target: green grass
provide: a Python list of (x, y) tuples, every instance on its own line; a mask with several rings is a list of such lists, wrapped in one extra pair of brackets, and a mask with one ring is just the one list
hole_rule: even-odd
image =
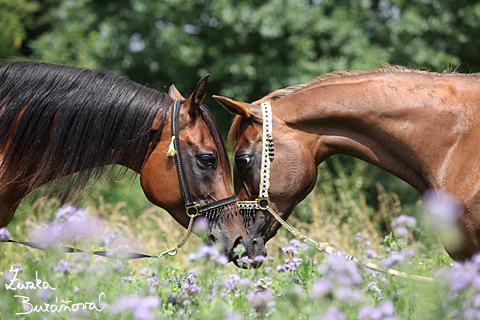
[[(357, 164), (353, 171), (348, 171), (334, 160), (335, 171), (328, 170), (327, 164), (319, 166), (319, 183), (313, 194), (299, 205), (290, 220), (302, 233), (340, 248), (362, 260), (373, 250), (379, 255), (369, 260), (382, 266), (393, 251), (401, 253), (416, 252), (412, 258), (406, 255), (403, 261), (394, 264), (392, 268), (419, 275), (438, 278), (436, 282), (428, 284), (397, 278), (374, 272), (341, 259), (329, 258), (312, 248), (304, 250), (301, 244), (294, 244), (297, 253), (283, 253), (282, 248), (290, 244), (292, 236), (283, 229), (268, 244), (269, 259), (257, 270), (238, 269), (232, 264), (224, 265), (216, 263), (213, 256), (190, 260), (188, 254), (199, 251), (203, 241), (194, 235), (176, 256), (156, 259), (125, 260), (100, 258), (82, 253), (66, 255), (53, 251), (45, 252), (10, 243), (0, 243), (0, 319), (191, 319), (374, 319), (451, 319), (475, 310), (475, 304), (466, 305), (464, 301), (472, 301), (479, 294), (473, 280), (460, 288), (454, 288), (450, 280), (458, 276), (450, 266), (452, 261), (447, 255), (423, 217), (421, 205), (416, 203), (404, 208), (396, 195), (385, 191), (381, 185), (377, 185), (378, 197), (376, 204), (369, 203), (363, 193), (366, 182), (358, 179), (366, 169), (363, 164)], [(95, 197), (86, 199), (80, 204), (102, 227), (97, 236), (84, 241), (64, 242), (84, 249), (106, 249), (125, 248), (136, 252), (157, 253), (176, 244), (185, 231), (164, 211), (149, 205), (137, 183), (131, 187), (129, 183), (112, 187), (118, 189), (113, 196), (106, 190)], [(51, 198), (34, 206), (34, 198), (22, 204), (13, 221), (8, 227), (14, 240), (29, 240), (31, 229), (55, 222), (55, 212), (58, 208), (58, 200)], [(394, 218), (407, 212), (414, 215), (418, 223), (410, 231), (406, 238), (395, 238), (391, 232), (390, 223)], [(37, 278), (54, 289), (7, 289), (6, 285), (11, 284), (11, 270), (17, 270), (17, 279), (35, 282)], [(99, 244), (98, 240), (106, 235), (111, 229), (116, 235), (108, 244)], [(97, 309), (83, 311), (81, 303), (94, 303)], [(76, 312), (63, 310), (74, 305), (82, 309)], [(446, 274), (437, 277), (436, 270), (447, 268)], [(43, 308), (29, 313), (23, 306)], [(51, 312), (57, 307), (63, 306), (62, 312)], [(355, 241), (355, 236), (359, 231), (363, 235)]]

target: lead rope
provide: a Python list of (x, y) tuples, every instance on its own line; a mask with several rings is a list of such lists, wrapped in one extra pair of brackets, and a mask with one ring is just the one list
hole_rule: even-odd
[(280, 217), (270, 206), (268, 191), (270, 185), (269, 181), (270, 175), (270, 163), (274, 158), (274, 150), (272, 132), (272, 119), (271, 106), (269, 101), (261, 104), (263, 120), (262, 147), (262, 161), (259, 196), (256, 201), (242, 201), (237, 204), (240, 210), (243, 210), (248, 213), (252, 213), (257, 209), (266, 210), (285, 228), (296, 237), (305, 243), (308, 241), (314, 243), (316, 248), (320, 252), (324, 252), (331, 255), (341, 257), (347, 260), (353, 261), (369, 269), (397, 277), (416, 280), (423, 282), (431, 282), (435, 280), (428, 277), (413, 275), (391, 269), (384, 269), (379, 267), (375, 264), (369, 262), (365, 263), (360, 261), (356, 258), (332, 247), (327, 242), (318, 242), (309, 236), (305, 236), (291, 224)]
[(190, 218), (189, 224), (187, 230), (184, 235), (183, 237), (176, 246), (163, 252), (159, 253), (156, 257), (161, 257), (166, 254), (173, 256), (177, 254), (178, 249), (180, 249), (187, 241), (192, 233), (192, 230), (194, 218), (200, 215), (197, 210), (196, 214), (190, 215), (187, 210), (187, 214)]

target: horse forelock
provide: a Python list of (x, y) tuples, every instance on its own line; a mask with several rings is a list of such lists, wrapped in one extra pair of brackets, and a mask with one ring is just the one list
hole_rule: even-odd
[(215, 119), (213, 115), (207, 106), (202, 104), (200, 107), (202, 110), (201, 114), (203, 119), (207, 125), (213, 137), (220, 156), (220, 163), (223, 169), (227, 176), (227, 180), (230, 185), (231, 183), (231, 170), (228, 157), (227, 151)]
[[(141, 168), (151, 139), (151, 130), (154, 118), (160, 108), (171, 103), (169, 96), (135, 83), (126, 78), (101, 70), (91, 70), (53, 64), (34, 62), (9, 62), (0, 64), (0, 146), (8, 147), (4, 152), (4, 160), (0, 165), (0, 184), (8, 178), (25, 178), (26, 171), (35, 160), (37, 169), (23, 181), (33, 190), (49, 180), (53, 180), (51, 191), (58, 184), (61, 177), (76, 171), (80, 171), (77, 177), (70, 179), (65, 188), (64, 193), (70, 187), (75, 191), (82, 191), (94, 185), (104, 173), (112, 176), (114, 166), (105, 167), (110, 164), (117, 164), (121, 161), (133, 168)], [(45, 150), (37, 164), (35, 159), (39, 150)], [(15, 120), (19, 120), (14, 131), (12, 127)], [(7, 142), (6, 138), (12, 131), (11, 140)], [(13, 170), (16, 176), (5, 175)], [(153, 138), (159, 139), (160, 132)]]

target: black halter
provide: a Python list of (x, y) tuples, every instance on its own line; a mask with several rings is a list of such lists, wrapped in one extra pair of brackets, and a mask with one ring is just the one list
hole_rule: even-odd
[[(178, 129), (179, 115), (181, 100), (175, 100), (172, 104), (172, 112), (171, 128), (172, 140), (175, 149), (174, 156), (176, 168), (181, 191), (185, 204), (187, 215), (190, 217), (204, 214), (208, 219), (222, 213), (231, 213), (236, 207), (236, 198), (233, 196), (219, 200), (213, 202), (199, 207), (193, 200), (186, 177), (182, 159), (179, 135)], [(198, 109), (203, 119), (205, 111), (201, 108)], [(213, 135), (213, 133), (210, 127), (209, 128)]]

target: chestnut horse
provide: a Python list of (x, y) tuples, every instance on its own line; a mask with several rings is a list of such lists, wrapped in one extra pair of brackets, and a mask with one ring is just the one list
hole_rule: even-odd
[[(50, 181), (52, 186), (46, 191), (50, 193), (63, 177), (70, 175), (61, 194), (66, 200), (75, 200), (82, 191), (111, 176), (117, 164), (140, 174), (141, 185), (146, 196), (151, 202), (167, 210), (186, 229), (190, 220), (186, 213), (186, 202), (182, 196), (174, 158), (167, 156), (166, 152), (171, 142), (171, 118), (173, 100), (178, 98), (178, 134), (186, 180), (190, 186), (191, 198), (199, 206), (209, 206), (218, 200), (232, 197), (230, 166), (225, 148), (215, 120), (206, 106), (202, 104), (206, 94), (208, 75), (200, 80), (191, 96), (186, 101), (172, 85), (170, 95), (153, 90), (111, 73), (99, 70), (95, 71), (67, 66), (35, 62), (8, 62), (0, 64), (0, 228), (7, 226), (24, 196)], [(208, 240), (221, 242), (230, 259), (236, 262), (237, 255), (232, 251), (236, 245), (244, 242), (245, 234), (242, 218), (237, 212), (233, 198), (228, 208), (217, 206), (216, 213), (226, 210), (229, 214), (210, 215)]]
[[(259, 105), (270, 100), (273, 120), (274, 159), (271, 163), (269, 195), (272, 209), (283, 219), (287, 219), (296, 205), (305, 198), (315, 185), (317, 177), (317, 165), (334, 154), (343, 154), (359, 158), (387, 171), (409, 183), (423, 196), (428, 189), (440, 190), (454, 196), (462, 208), (457, 221), (463, 237), (460, 247), (453, 247), (444, 241), (445, 250), (456, 260), (466, 260), (480, 250), (480, 157), (477, 150), (480, 139), (480, 74), (442, 74), (411, 70), (399, 67), (387, 67), (364, 72), (345, 72), (324, 75), (305, 83), (276, 91), (251, 104), (233, 101), (219, 96), (213, 97), (231, 112), (237, 115), (231, 128), (229, 138), (236, 142), (234, 173), (234, 185), (238, 200), (254, 200), (259, 193), (260, 169), (262, 141), (262, 116)], [(267, 211), (257, 210), (254, 217), (247, 226), (247, 247), (251, 246), (258, 252), (264, 253), (264, 243), (275, 235), (280, 225)]]

